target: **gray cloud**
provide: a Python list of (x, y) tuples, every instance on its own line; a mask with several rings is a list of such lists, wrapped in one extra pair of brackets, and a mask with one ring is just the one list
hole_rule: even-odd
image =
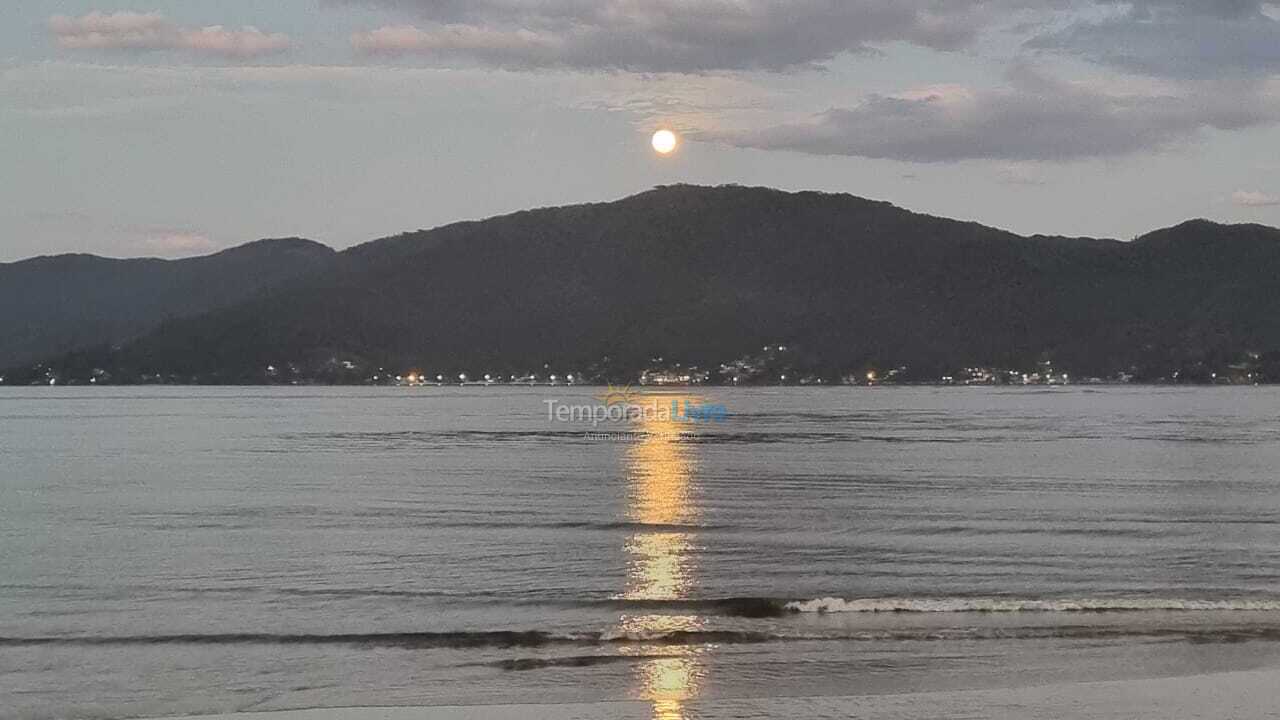
[(1272, 95), (1258, 83), (1222, 84), (1184, 95), (1122, 93), (1095, 85), (1058, 81), (1022, 63), (1010, 70), (1007, 87), (977, 90), (953, 85), (891, 96), (875, 94), (856, 107), (830, 110), (805, 123), (781, 125), (753, 131), (711, 133), (708, 138), (742, 147), (923, 162), (946, 162), (976, 159), (1019, 161), (1060, 161), (1117, 156), (1163, 149), (1195, 138), (1205, 128), (1229, 130), (1276, 122), (1280, 114)]
[(889, 43), (902, 42), (945, 51), (971, 47), (983, 32), (999, 27), (1031, 35), (1026, 47), (1080, 57), (1096, 63), (1155, 76), (1199, 78), (1238, 74), (1257, 75), (1280, 71), (1280, 23), (1275, 16), (1280, 4), (1273, 0), (543, 0), (360, 0), (405, 12), (405, 22), (353, 34), (352, 45), (369, 55), (417, 55), (438, 64), (469, 64), (517, 69), (547, 68), (614, 69), (647, 72), (701, 72), (721, 70), (782, 70), (818, 66), (842, 54), (870, 53)]
[(1096, 63), (1155, 76), (1197, 78), (1237, 75), (1261, 75), (1280, 71), (1280, 23), (1265, 11), (1277, 8), (1277, 3), (1257, 0), (1144, 0), (1132, 3), (1103, 2), (1099, 4), (1115, 6), (1117, 12), (1103, 19), (1076, 22), (1058, 31), (1037, 36), (1027, 42), (1028, 48), (1073, 54)]
[(983, 29), (1007, 20), (1009, 12), (1066, 5), (1070, 0), (725, 0), (546, 0), (534, 3), (517, 0), (376, 0), (379, 4), (407, 10), (418, 24), (390, 26), (352, 35), (354, 48), (369, 54), (418, 54), (442, 62), (460, 62), (518, 68), (559, 67), (665, 72), (697, 72), (717, 70), (781, 70), (820, 64), (840, 54), (871, 52), (874, 45), (899, 41), (947, 51), (968, 46)]
[(403, 11), (407, 22), (353, 34), (354, 48), (370, 55), (416, 55), (440, 64), (470, 64), (518, 69), (558, 67), (656, 72), (700, 72), (720, 70), (783, 70), (820, 65), (841, 54), (874, 52), (876, 48), (897, 41), (945, 51), (970, 47), (984, 31), (1001, 27), (1032, 35), (1028, 48), (1079, 56), (1093, 62), (1151, 75), (1170, 77), (1209, 77), (1280, 72), (1280, 22), (1273, 16), (1280, 5), (1274, 0), (540, 0), (361, 0)]
[(278, 33), (267, 33), (250, 26), (238, 30), (217, 26), (198, 28), (181, 27), (158, 13), (118, 12), (109, 14), (92, 12), (78, 17), (55, 15), (48, 20), (48, 28), (61, 48), (76, 50), (177, 50), (200, 54), (243, 59), (276, 53), (286, 49), (292, 44), (288, 36)]
[(164, 257), (182, 257), (212, 253), (219, 249), (219, 245), (201, 233), (184, 230), (155, 229), (146, 232), (132, 245), (139, 251), (149, 255)]
[(1232, 196), (1232, 200), (1234, 204), (1241, 207), (1252, 208), (1280, 206), (1280, 196), (1256, 191), (1249, 191), (1242, 190), (1235, 192)]

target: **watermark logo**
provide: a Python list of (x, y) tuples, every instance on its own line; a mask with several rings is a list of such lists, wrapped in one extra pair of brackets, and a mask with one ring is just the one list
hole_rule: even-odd
[(702, 424), (727, 422), (729, 415), (728, 409), (722, 404), (703, 403), (691, 398), (644, 394), (627, 386), (619, 387), (610, 385), (604, 392), (596, 396), (597, 403), (575, 404), (555, 399), (544, 400), (548, 422), (589, 424), (594, 428), (607, 423), (636, 423), (644, 425), (671, 424)]
[(632, 404), (641, 397), (641, 393), (633, 388), (630, 384), (623, 386), (616, 386), (609, 384), (606, 390), (595, 397), (605, 406), (623, 405), (624, 406)]

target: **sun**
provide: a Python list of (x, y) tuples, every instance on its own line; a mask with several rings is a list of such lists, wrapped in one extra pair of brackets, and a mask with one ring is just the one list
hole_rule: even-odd
[(673, 131), (666, 129), (661, 129), (654, 133), (652, 140), (653, 149), (660, 155), (665, 156), (670, 155), (675, 152), (679, 144), (679, 140), (677, 136)]

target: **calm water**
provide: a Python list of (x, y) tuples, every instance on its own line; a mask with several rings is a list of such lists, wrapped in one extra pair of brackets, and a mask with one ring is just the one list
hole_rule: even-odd
[(715, 715), (716, 702), (1016, 687), (1074, 680), (1157, 677), (1280, 666), (1280, 393), (1270, 388), (700, 390), (695, 401), (726, 406), (727, 423), (686, 424), (659, 418), (598, 429), (633, 433), (590, 437), (588, 425), (551, 422), (545, 400), (591, 403), (595, 389), (536, 388), (302, 389), (40, 389), (0, 390), (0, 716), (105, 718), (314, 707), (647, 701), (655, 719)]

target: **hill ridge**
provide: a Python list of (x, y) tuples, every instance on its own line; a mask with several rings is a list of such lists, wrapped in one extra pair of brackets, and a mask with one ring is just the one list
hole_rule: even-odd
[[(718, 368), (775, 343), (802, 349), (798, 363), (827, 378), (864, 367), (911, 367), (930, 374), (972, 364), (1027, 368), (1046, 360), (1084, 375), (1137, 372), (1157, 376), (1253, 352), (1280, 350), (1280, 296), (1273, 289), (1280, 272), (1280, 231), (1260, 226), (1223, 226), (1193, 221), (1142, 236), (1189, 238), (1190, 244), (1017, 234), (974, 223), (916, 213), (886, 202), (840, 193), (681, 184), (661, 186), (611, 202), (539, 208), (380, 238), (337, 253), (316, 272), (196, 317), (173, 319), (119, 350), (84, 354), (58, 367), (98, 367), (125, 379), (156, 375), (205, 382), (266, 382), (265, 368), (289, 367), (296, 377), (347, 382), (411, 368), (509, 373), (572, 368), (610, 379), (630, 379), (655, 360)], [(1235, 237), (1261, 238), (1266, 242), (1224, 242)]]

